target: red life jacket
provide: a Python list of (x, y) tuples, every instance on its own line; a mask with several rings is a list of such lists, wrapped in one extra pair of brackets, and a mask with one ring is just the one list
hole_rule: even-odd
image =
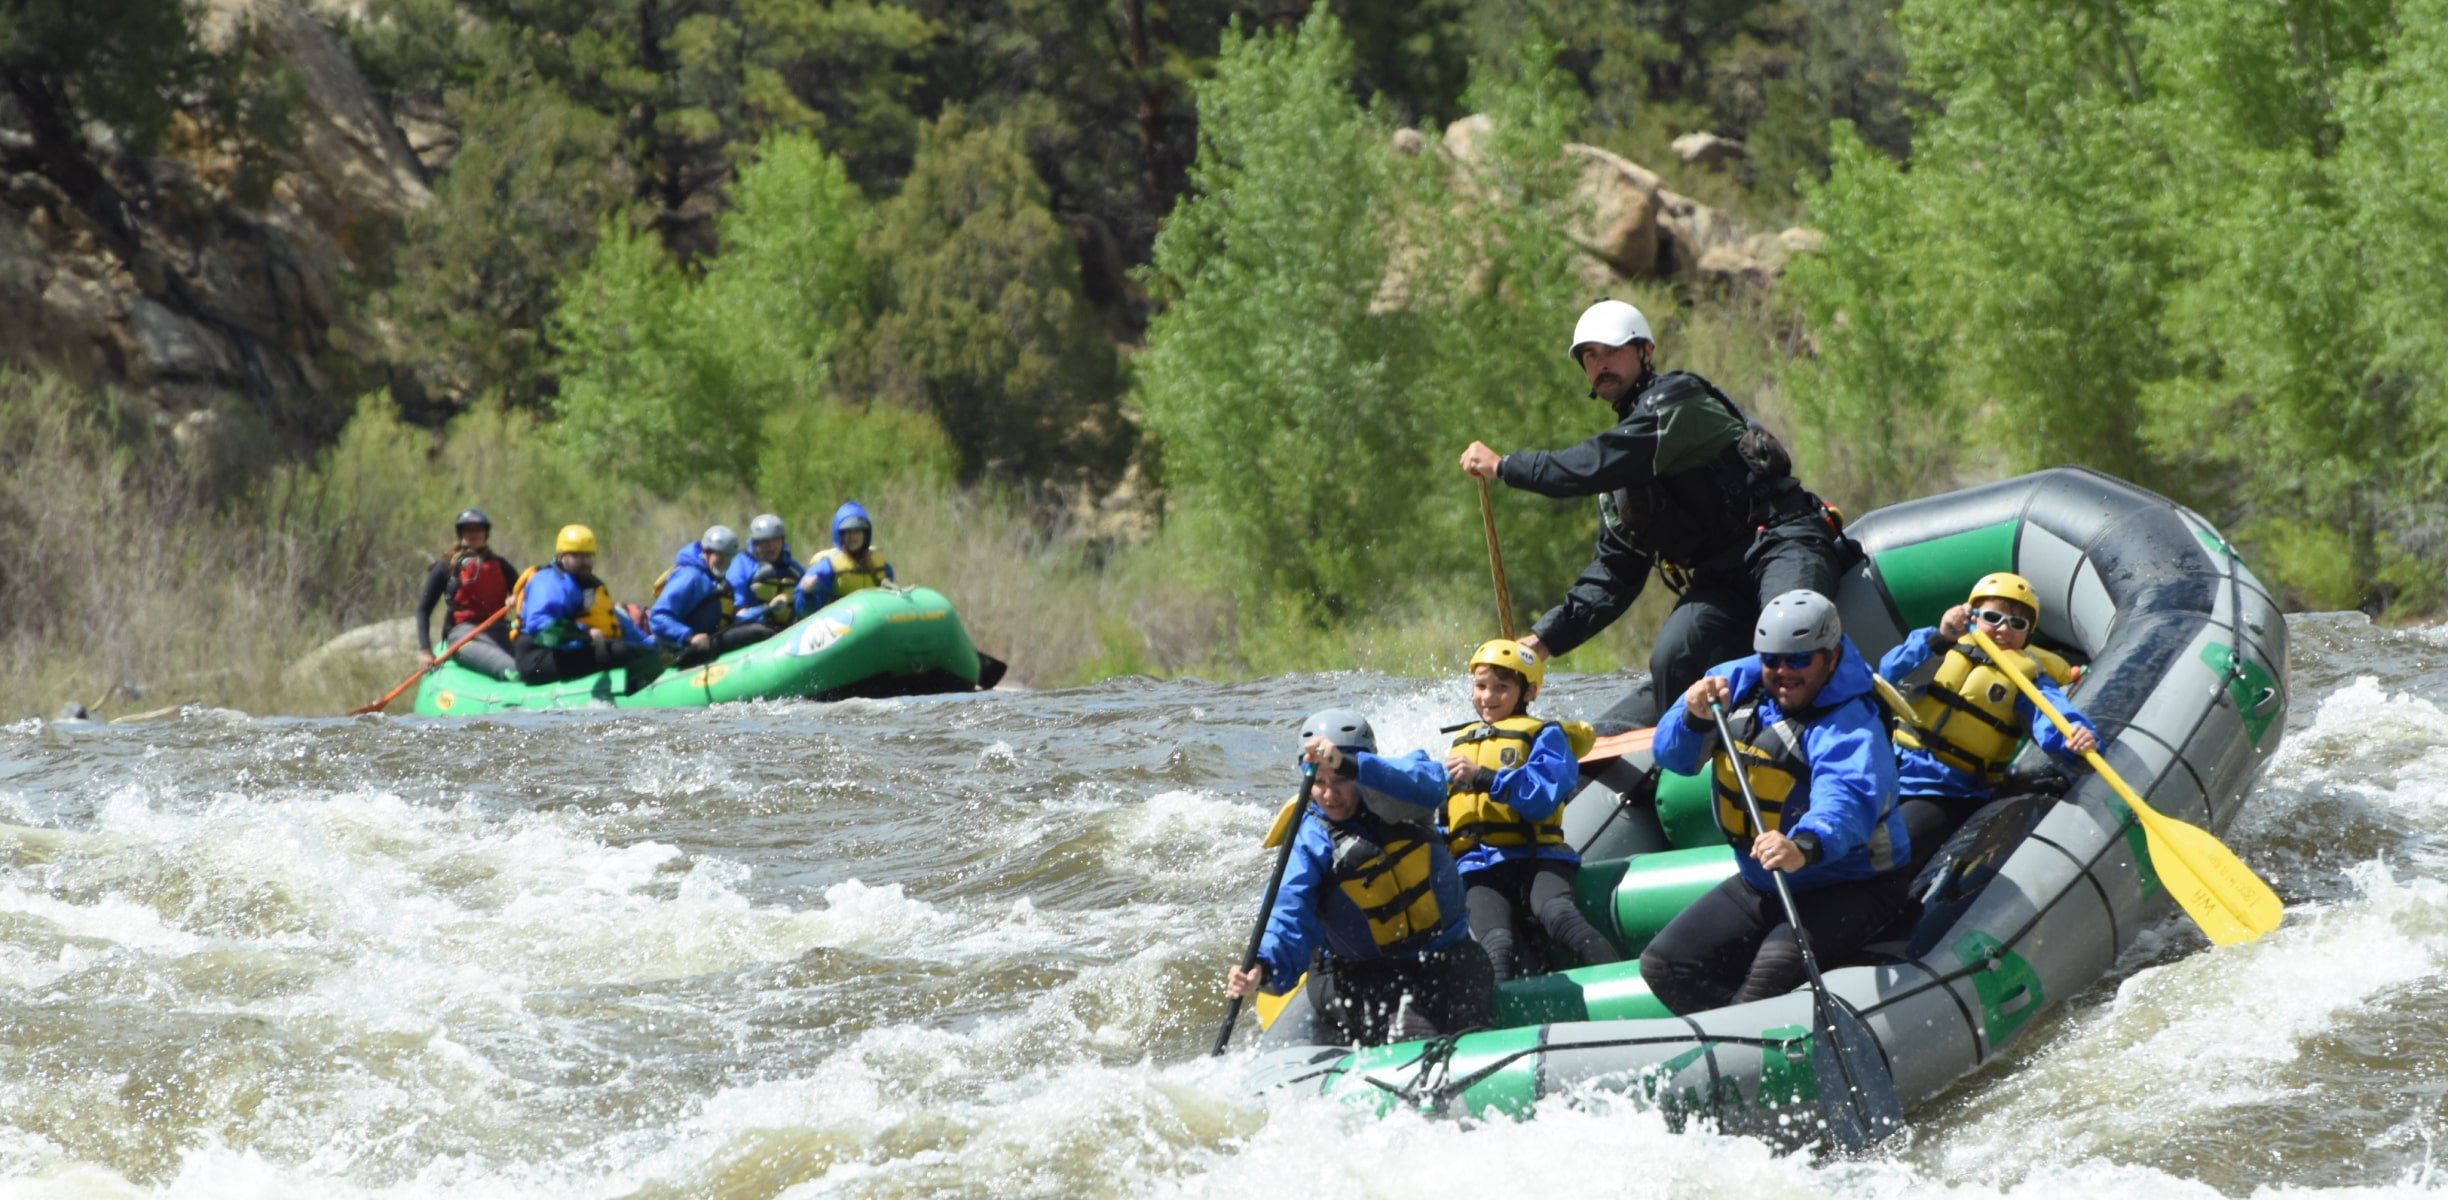
[(504, 561), (492, 553), (470, 554), (463, 552), (458, 559), (448, 600), (450, 625), (479, 623), (492, 616), (506, 604), (510, 596), (511, 582)]

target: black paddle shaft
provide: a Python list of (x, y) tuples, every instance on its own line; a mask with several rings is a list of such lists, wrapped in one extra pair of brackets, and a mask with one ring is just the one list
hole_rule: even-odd
[[(1307, 816), (1304, 811), (1295, 820), (1283, 839), (1241, 963), (1241, 970), (1246, 971), (1255, 965), (1276, 897), (1294, 845), (1299, 835), (1301, 822)], [(1242, 1005), (1242, 997), (1235, 997), (1230, 1000), (1212, 1055), (1219, 1056), (1225, 1053)], [(1308, 804), (1311, 779), (1305, 770), (1302, 788), (1302, 805)]]
[[(1837, 1036), (1837, 1004), (1824, 983), (1783, 870), (1770, 869), (1772, 880), (1795, 939), (1823, 1031), (1835, 1050), (1834, 1059), (1844, 1079), (1848, 1097), (1865, 1129), (1875, 1123), (1844, 1040)], [(1712, 699), (1710, 707), (1722, 749), (1738, 784), (1754, 837), (1767, 831), (1764, 819), (1734, 741), (1722, 705)]]

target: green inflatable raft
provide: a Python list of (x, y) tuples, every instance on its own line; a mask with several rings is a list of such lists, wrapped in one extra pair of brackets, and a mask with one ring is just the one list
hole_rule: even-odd
[(540, 685), (501, 679), (447, 661), (429, 673), (420, 685), (414, 711), (428, 716), (460, 716), (498, 712), (592, 707), (683, 708), (737, 700), (911, 695), (974, 690), (981, 686), (981, 658), (949, 601), (937, 591), (923, 588), (871, 588), (850, 594), (761, 642), (692, 668), (668, 671), (632, 694), (623, 694), (627, 672), (618, 670)]

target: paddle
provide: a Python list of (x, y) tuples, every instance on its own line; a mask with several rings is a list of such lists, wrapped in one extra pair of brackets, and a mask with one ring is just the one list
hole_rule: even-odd
[(1512, 609), (1509, 598), (1509, 588), (1502, 563), (1499, 542), (1493, 517), (1492, 504), (1487, 480), (1480, 476), (1477, 480), (1480, 506), (1499, 616), (1499, 628), (1502, 637), (1508, 640), (1515, 638)]
[(421, 666), (407, 678), (375, 701), (351, 710), (345, 716), (363, 715), (381, 710), (433, 668), (450, 659), (463, 647), (498, 621), (510, 611), (506, 604), (452, 644), (430, 664)]
[[(2136, 794), (2095, 750), (2082, 756), (2127, 805), (2143, 828), (2148, 855), (2160, 881), (2216, 946), (2252, 941), (2276, 929), (2283, 919), (2283, 902), (2237, 855), (2207, 831), (2155, 811)], [(1977, 625), (1969, 631), (1973, 639), (2034, 706), (2066, 736), (2072, 736), (2073, 727), (2022, 673), (2006, 665), (2005, 654)]]
[[(1241, 970), (1247, 971), (1255, 965), (1272, 909), (1294, 845), (1297, 840), (1299, 813), (1295, 810), (1290, 828), (1284, 831), (1270, 878), (1241, 963)], [(1219, 1056), (1225, 1053), (1242, 1005), (1242, 997), (1235, 997), (1230, 1000), (1212, 1055)], [(1304, 762), (1302, 792), (1292, 802), (1293, 807), (1307, 804), (1315, 773), (1314, 764)], [(1280, 830), (1286, 823), (1280, 813), (1275, 826)]]
[[(1878, 1045), (1856, 1015), (1837, 1002), (1824, 983), (1783, 871), (1770, 871), (1783, 910), (1794, 935), (1813, 998), (1816, 1019), (1813, 1037), (1815, 1073), (1824, 1051), (1844, 1083), (1845, 1103), (1838, 1105), (1820, 1088), (1821, 1114), (1830, 1133), (1846, 1151), (1861, 1151), (1901, 1126), (1901, 1106)], [(1738, 783), (1752, 831), (1763, 831), (1767, 828), (1720, 703), (1710, 705), (1723, 752)]]
[(977, 655), (980, 666), (975, 686), (979, 691), (992, 690), (998, 684), (1008, 670), (1008, 663), (995, 656), (979, 651)]

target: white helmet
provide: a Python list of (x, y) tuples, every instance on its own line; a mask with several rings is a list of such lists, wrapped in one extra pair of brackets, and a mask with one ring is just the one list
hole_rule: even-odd
[(1781, 654), (1813, 652), (1837, 647), (1841, 639), (1841, 621), (1834, 603), (1824, 595), (1807, 589), (1798, 589), (1778, 595), (1764, 607), (1755, 630), (1753, 647), (1756, 652)]
[(1618, 347), (1634, 341), (1654, 341), (1650, 326), (1643, 314), (1630, 303), (1609, 299), (1597, 302), (1584, 311), (1575, 325), (1569, 353), (1577, 364), (1585, 348), (1592, 345)]

